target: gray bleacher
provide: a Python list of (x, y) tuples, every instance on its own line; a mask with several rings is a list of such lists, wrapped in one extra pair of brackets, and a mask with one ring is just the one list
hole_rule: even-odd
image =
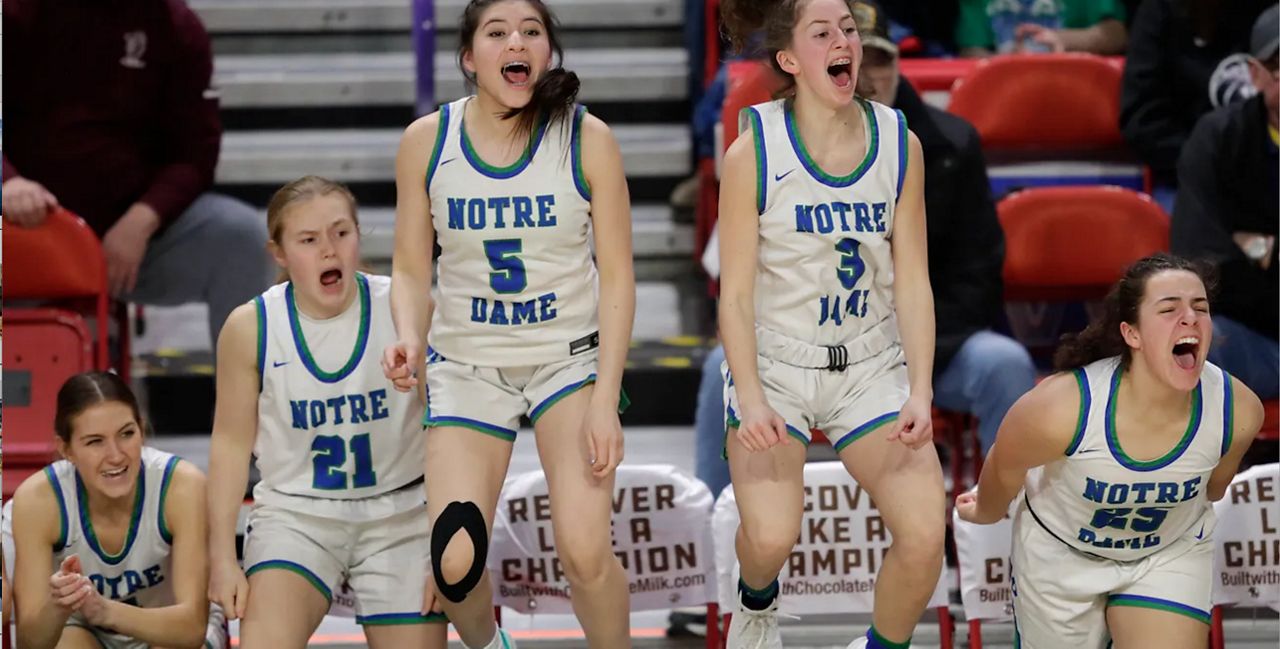
[[(221, 90), (226, 130), (216, 181), (223, 190), (262, 202), (262, 197), (274, 187), (308, 172), (356, 184), (367, 224), (390, 223), (394, 158), (400, 132), (413, 116), (415, 63), (410, 47), (411, 0), (189, 0), (214, 39), (216, 83)], [(681, 44), (683, 0), (557, 0), (551, 3), (563, 28), (566, 66), (578, 73), (583, 85), (579, 99), (610, 122), (620, 145), (635, 204), (635, 249), (638, 262), (667, 259), (668, 264), (690, 264), (693, 243), (692, 226), (679, 221), (665, 204), (666, 194), (676, 182), (692, 174), (691, 135), (687, 124), (689, 56)], [(436, 99), (445, 102), (466, 92), (455, 62), (456, 25), (466, 0), (437, 0)], [(372, 227), (369, 232), (386, 232), (384, 240), (372, 235), (365, 240), (365, 254), (379, 267), (389, 254), (389, 227)]]

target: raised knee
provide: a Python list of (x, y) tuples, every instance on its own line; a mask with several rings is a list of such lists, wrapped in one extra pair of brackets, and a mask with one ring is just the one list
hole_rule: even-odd
[(471, 572), (475, 559), (474, 549), (470, 542), (461, 538), (457, 538), (449, 544), (438, 561), (436, 569), (445, 582), (451, 584), (456, 584), (460, 582)]
[(1003, 336), (990, 334), (983, 350), (983, 356), (988, 359), (988, 370), (993, 374), (999, 375), (1014, 372), (1034, 375), (1035, 371), (1034, 362), (1025, 347), (1013, 339)]
[(754, 557), (766, 563), (779, 563), (785, 561), (794, 548), (799, 532), (799, 528), (787, 525), (763, 525), (753, 526), (743, 525), (741, 529), (743, 540)]
[(942, 563), (944, 554), (945, 534), (945, 523), (940, 517), (937, 521), (920, 521), (910, 525), (905, 529), (894, 532), (893, 547), (908, 565), (916, 566), (923, 570)]
[(557, 541), (559, 558), (566, 577), (572, 584), (594, 584), (604, 579), (615, 559), (608, 544), (571, 540), (563, 542)]

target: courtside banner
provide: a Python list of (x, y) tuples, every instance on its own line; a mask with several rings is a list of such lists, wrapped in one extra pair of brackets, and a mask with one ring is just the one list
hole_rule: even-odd
[[(618, 468), (613, 501), (612, 547), (629, 577), (631, 611), (702, 605), (715, 596), (710, 584), (714, 574), (712, 550), (708, 533), (712, 499), (706, 484), (671, 465), (625, 465)], [(508, 477), (499, 501), (487, 564), (494, 587), (495, 603), (523, 612), (572, 613), (568, 582), (555, 549), (550, 502), (544, 473), (539, 471)]]
[[(780, 575), (780, 611), (796, 615), (833, 613), (872, 612), (875, 582), (892, 537), (870, 497), (848, 474), (840, 462), (806, 463), (804, 473), (804, 510), (799, 539)], [(734, 539), (740, 519), (733, 490), (731, 485), (724, 490), (716, 503), (712, 523), (715, 546), (719, 604), (728, 612), (736, 609), (738, 569)], [(941, 578), (929, 603), (930, 608), (947, 606), (947, 588)]]
[[(996, 621), (1007, 621), (1012, 619), (1013, 610), (1010, 571), (1011, 540), (1013, 529), (1012, 519), (1007, 517), (992, 525), (978, 525), (961, 520), (953, 511), (953, 527), (958, 556), (961, 594), (965, 618)], [(1021, 495), (1012, 502), (1021, 502)]]
[(1221, 604), (1280, 608), (1280, 500), (1280, 464), (1273, 463), (1253, 467), (1237, 475), (1233, 480), (1225, 497), (1214, 505), (1218, 521), (1213, 534), (1215, 547), (1212, 602), (1216, 605)]

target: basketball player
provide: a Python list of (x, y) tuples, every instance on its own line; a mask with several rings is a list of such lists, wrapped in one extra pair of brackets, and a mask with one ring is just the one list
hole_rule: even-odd
[(227, 647), (221, 611), (206, 600), (207, 568), (204, 475), (193, 465), (173, 455), (144, 446), (144, 424), (135, 397), (122, 379), (113, 374), (93, 372), (73, 376), (59, 389), (54, 426), (58, 451), (63, 458), (24, 481), (14, 495), (12, 528), (14, 532), (17, 624), (22, 646), (33, 648), (71, 648), (144, 649), (150, 645)]
[(1212, 572), (1214, 515), (1210, 502), (1222, 498), (1262, 421), (1262, 403), (1245, 385), (1205, 360), (1214, 335), (1203, 269), (1172, 255), (1157, 254), (1134, 263), (1106, 298), (1104, 316), (1060, 348), (1054, 362), (1061, 371), (1043, 382), (1013, 405), (985, 462), (977, 491), (958, 496), (956, 506), (961, 519), (987, 525), (1003, 518), (1011, 500), (1026, 486), (1015, 515), (1012, 555), (1016, 645), (1032, 649), (1067, 647), (1101, 649), (1110, 635), (1116, 649), (1202, 649), (1207, 646)]
[[(395, 340), (389, 305), (389, 277), (359, 273), (359, 229), (355, 200), (344, 185), (309, 175), (278, 189), (268, 207), (269, 250), (289, 278), (232, 312), (218, 343), (217, 400), (210, 458), (210, 540), (212, 563), (210, 593), (240, 625), (241, 646), (248, 649), (304, 646), (330, 607), (332, 594), (346, 581), (356, 597), (356, 618), (372, 648), (445, 647), (446, 626), (442, 617), (428, 613), (429, 541), (423, 490), (423, 450), (419, 421), (423, 411), (421, 395), (389, 391), (376, 351)], [(247, 480), (251, 452), (261, 473), (247, 524), (243, 573), (236, 560), (236, 523)]]
[[(428, 389), (428, 504), (435, 531), (460, 524), (450, 511), (464, 512), (476, 531), (451, 535), (436, 564), (439, 580), (458, 590), (438, 600), (468, 648), (506, 648), (511, 641), (496, 629), (491, 609), (492, 587), (482, 570), (468, 580), (467, 573), (485, 560), (478, 533), (489, 534), (521, 414), (531, 419), (548, 484), (556, 550), (571, 588), (573, 606), (591, 648), (629, 647), (628, 584), (611, 546), (610, 521), (615, 466), (622, 460), (623, 444), (619, 419), (620, 383), (635, 310), (628, 197), (618, 146), (607, 126), (575, 104), (577, 76), (557, 66), (561, 51), (552, 16), (542, 0), (472, 0), (463, 11), (459, 60), (475, 92), (408, 126), (397, 159), (398, 198), (393, 269), (393, 307), (399, 341), (383, 354), (387, 375), (401, 391), (414, 389), (425, 376)], [(441, 245), (438, 294), (432, 297), (432, 247)]]
[(727, 151), (720, 202), (722, 279), (719, 323), (726, 350), (726, 451), (741, 517), (736, 543), (741, 570), (738, 607), (729, 630), (729, 647), (782, 647), (777, 624), (778, 576), (799, 534), (803, 507), (803, 466), (811, 429), (819, 429), (831, 440), (850, 474), (872, 495), (894, 539), (877, 578), (873, 627), (851, 647), (906, 647), (941, 573), (945, 505), (940, 465), (931, 443), (931, 371), (934, 336), (932, 296), (927, 271), (922, 155), (900, 112), (854, 96), (863, 48), (846, 0), (726, 1), (721, 7), (731, 39), (740, 47), (761, 27), (770, 64), (788, 80), (787, 97), (743, 111), (743, 134)]

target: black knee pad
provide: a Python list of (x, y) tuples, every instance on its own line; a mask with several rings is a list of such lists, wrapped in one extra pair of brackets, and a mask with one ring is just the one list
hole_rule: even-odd
[[(489, 541), (485, 521), (479, 507), (473, 502), (454, 501), (448, 505), (438, 517), (431, 532), (431, 557), (437, 592), (453, 603), (461, 603), (479, 582), (485, 571)], [(462, 530), (466, 531), (471, 540), (473, 548), (473, 563), (464, 577), (455, 584), (448, 584), (440, 569), (446, 547), (455, 535)]]

